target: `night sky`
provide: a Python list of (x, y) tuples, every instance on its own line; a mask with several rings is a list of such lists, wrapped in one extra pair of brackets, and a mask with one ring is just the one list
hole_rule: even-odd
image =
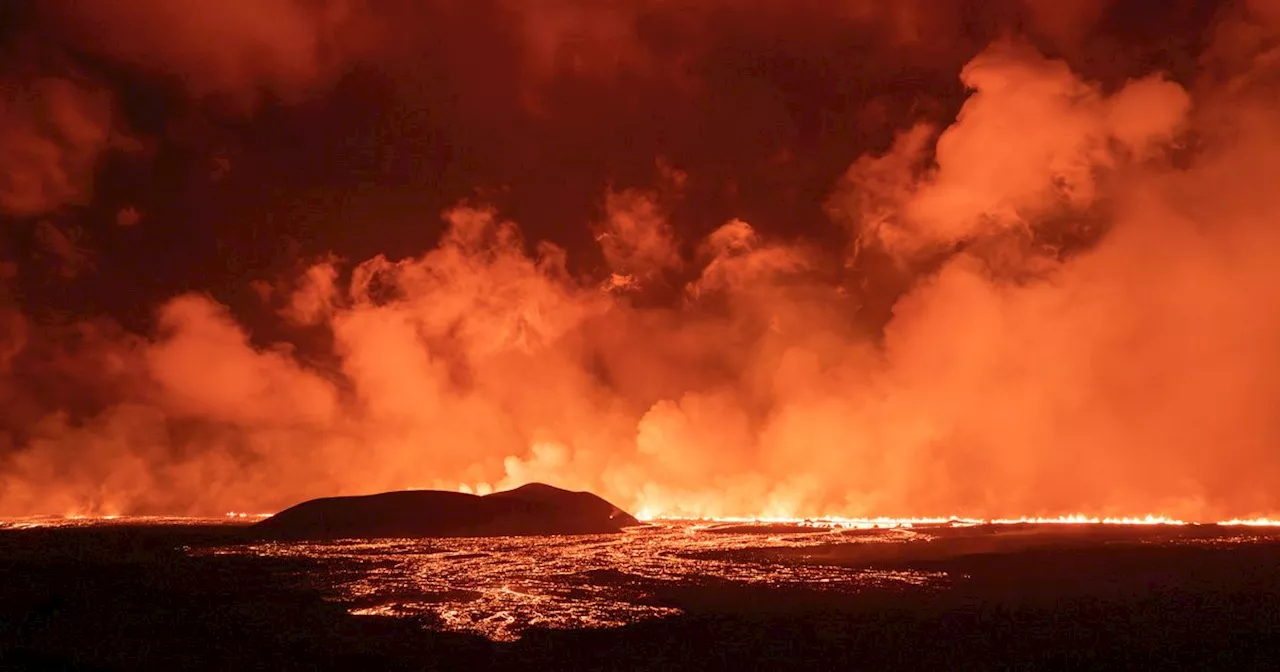
[[(842, 172), (864, 152), (885, 150), (895, 131), (915, 120), (952, 120), (965, 94), (954, 72), (985, 45), (1001, 35), (1021, 34), (1083, 74), (1113, 85), (1156, 68), (1187, 80), (1220, 10), (1214, 2), (1083, 2), (1064, 19), (1040, 18), (1030, 2), (905, 2), (897, 10), (859, 9), (860, 2), (637, 2), (631, 3), (545, 2), (349, 2), (351, 14), (328, 36), (317, 31), (309, 58), (331, 62), (322, 72), (219, 72), (196, 64), (175, 43), (191, 40), (233, 62), (278, 48), (285, 59), (297, 34), (248, 2), (200, 4), (197, 13), (229, 13), (227, 19), (168, 26), (163, 18), (184, 3), (137, 0), (118, 13), (114, 2), (9, 3), (3, 10), (6, 100), (15, 100), (39, 77), (70, 77), (112, 99), (111, 130), (121, 136), (88, 161), (79, 191), (30, 212), (1, 211), (0, 254), (18, 269), (6, 288), (32, 316), (108, 316), (134, 331), (152, 327), (154, 305), (182, 291), (207, 291), (248, 320), (261, 321), (260, 302), (248, 283), (296, 271), (299, 264), (329, 253), (353, 260), (414, 255), (435, 244), (443, 226), (438, 213), (465, 199), (484, 199), (521, 224), (530, 240), (549, 239), (569, 248), (576, 271), (600, 271), (589, 224), (600, 219), (605, 188), (652, 185), (658, 158), (688, 173), (688, 190), (671, 215), (678, 229), (694, 237), (735, 216), (772, 235), (815, 237), (836, 242), (845, 235), (824, 214), (823, 204)], [(48, 225), (76, 243), (70, 262), (36, 233)], [(136, 225), (120, 226), (118, 213), (128, 207), (142, 214)], [(532, 16), (546, 12), (573, 17), (558, 27)], [(263, 5), (304, 8), (334, 3), (275, 1)], [(221, 40), (217, 28), (244, 32)], [(3, 165), (7, 177), (23, 168)]]
[[(687, 513), (1093, 514), (1255, 515), (1280, 506), (1264, 483), (1280, 474), (1272, 400), (1280, 393), (1280, 309), (1270, 291), (1280, 247), (1272, 231), (1276, 93), (1280, 6), (1273, 0), (632, 0), (608, 3), (585, 0), (53, 0), (0, 6), (0, 512), (179, 512), (279, 507), (304, 496), (415, 486), (513, 485), (536, 478), (599, 491), (624, 505)], [(1241, 482), (1222, 456), (1257, 467)]]

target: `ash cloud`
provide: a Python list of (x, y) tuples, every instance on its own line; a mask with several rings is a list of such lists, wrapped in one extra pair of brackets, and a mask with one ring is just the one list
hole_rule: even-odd
[[(152, 330), (136, 335), (102, 320), (72, 320), (56, 328), (10, 310), (0, 351), (8, 448), (0, 458), (0, 514), (270, 511), (313, 496), (418, 487), (488, 490), (535, 480), (591, 490), (635, 512), (694, 515), (1170, 515), (1203, 520), (1277, 513), (1280, 425), (1270, 407), (1280, 391), (1278, 264), (1280, 236), (1268, 218), (1280, 205), (1269, 181), (1280, 155), (1273, 2), (1229, 6), (1216, 18), (1190, 77), (1179, 63), (1094, 75), (1088, 36), (1107, 28), (1119, 3), (1081, 1), (1067, 23), (1050, 2), (994, 2), (974, 33), (964, 3), (750, 3), (617, 3), (552, 2), (438, 9), (442, 23), (484, 17), (507, 30), (513, 52), (528, 56), (503, 97), (526, 130), (580, 122), (556, 87), (666, 95), (659, 106), (680, 107), (714, 94), (717, 24), (748, 34), (778, 22), (787, 31), (881, 33), (873, 64), (942, 72), (964, 96), (949, 114), (930, 104), (889, 99), (850, 113), (856, 123), (875, 118), (894, 132), (849, 154), (823, 178), (809, 205), (829, 217), (818, 231), (795, 230), (728, 199), (698, 208), (728, 184), (718, 170), (743, 156), (798, 172), (803, 143), (772, 141), (690, 162), (659, 142), (645, 143), (647, 180), (591, 179), (591, 212), (553, 232), (516, 223), (498, 198), (462, 198), (444, 211), (439, 239), (426, 252), (351, 258), (338, 250), (255, 288), (276, 313), (270, 339), (214, 294), (184, 291), (157, 307)], [(180, 30), (124, 42), (116, 24), (84, 47), (134, 65), (157, 54), (190, 95), (254, 101), (265, 90), (284, 96), (335, 82), (328, 40), (343, 22), (318, 5), (278, 2), (251, 16), (233, 11), (207, 24), (239, 33), (198, 65)], [(174, 5), (152, 1), (103, 19), (89, 2), (67, 30), (124, 23), (155, 27)], [(402, 33), (371, 52), (343, 51), (337, 62), (387, 63)], [(709, 117), (727, 126), (778, 101), (763, 98)], [(782, 201), (809, 198), (785, 178), (756, 195)], [(257, 59), (268, 22), (302, 38), (270, 44), (272, 56)], [(499, 85), (455, 74), (459, 93)], [(594, 151), (637, 152), (618, 143)]]

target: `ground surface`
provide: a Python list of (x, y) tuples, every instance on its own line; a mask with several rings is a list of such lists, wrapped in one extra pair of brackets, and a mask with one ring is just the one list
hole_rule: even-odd
[[(664, 614), (616, 628), (564, 630), (525, 629), (515, 641), (495, 641), (475, 633), (434, 631), (429, 611), (400, 618), (353, 616), (351, 603), (334, 602), (335, 559), (317, 554), (246, 552), (240, 529), (221, 525), (116, 525), (0, 530), (0, 669), (633, 669), (1100, 669), (1272, 669), (1280, 654), (1280, 534), (1265, 531), (1204, 529), (1013, 528), (936, 530), (909, 543), (868, 543), (877, 532), (796, 538), (791, 530), (698, 530), (698, 545), (653, 551), (679, 560), (675, 567), (709, 567), (707, 574), (657, 575), (639, 565), (610, 569), (593, 566), (565, 576), (610, 590), (640, 590), (644, 596), (628, 598)], [(418, 549), (416, 557), (492, 566), (503, 561), (501, 553), (450, 548), (445, 555)], [(925, 577), (923, 581), (863, 583), (854, 590), (831, 590), (820, 578), (857, 575)], [(387, 559), (407, 555), (404, 548), (378, 551), (368, 564), (409, 576), (423, 567)], [(457, 581), (476, 580), (472, 594), (484, 594), (483, 572), (459, 571)], [(800, 581), (743, 580), (766, 571), (801, 577)], [(543, 561), (565, 552), (543, 543)], [(706, 542), (721, 533), (734, 543)], [(337, 556), (349, 563), (349, 547)], [(742, 542), (754, 533), (760, 543)]]

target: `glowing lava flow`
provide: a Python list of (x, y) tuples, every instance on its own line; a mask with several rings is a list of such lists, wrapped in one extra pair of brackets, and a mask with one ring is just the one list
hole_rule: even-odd
[(1216, 524), (1226, 526), (1270, 527), (1280, 527), (1280, 519), (1257, 518), (1251, 519), (1234, 519), (1226, 521), (1221, 521)]
[[(655, 522), (669, 521), (673, 522), (750, 525), (789, 525), (807, 527), (861, 529), (892, 528), (909, 528), (915, 526), (947, 526), (958, 527), (984, 525), (1124, 525), (1147, 526), (1158, 525), (1181, 526), (1192, 524), (1203, 524), (1162, 516), (1149, 515), (1141, 517), (1094, 517), (1078, 514), (1069, 516), (1045, 517), (996, 518), (990, 519), (957, 516), (947, 517), (913, 517), (905, 518), (885, 517), (863, 518), (830, 517), (812, 518), (762, 517), (704, 517), (652, 516), (639, 518), (646, 521)], [(1212, 523), (1225, 526), (1280, 527), (1280, 519), (1262, 518), (1234, 519)]]
[[(772, 516), (751, 517), (745, 516), (703, 517), (658, 515), (642, 512), (636, 519), (651, 523), (675, 523), (689, 525), (734, 525), (751, 526), (774, 525), (826, 529), (907, 529), (918, 526), (935, 527), (967, 527), (985, 525), (1103, 525), (1160, 526), (1213, 525), (1233, 527), (1280, 527), (1280, 518), (1256, 517), (1207, 522), (1187, 521), (1165, 516), (1148, 515), (1141, 517), (1098, 517), (1079, 514), (1054, 517), (980, 518), (959, 516), (943, 517), (840, 517), (836, 516), (805, 518)], [(97, 524), (126, 523), (176, 524), (226, 522), (251, 522), (271, 517), (272, 513), (233, 512), (225, 512), (221, 519), (173, 516), (147, 516), (71, 514), (60, 516), (34, 516), (0, 520), (0, 529), (40, 527), (85, 526)]]
[[(1280, 528), (1253, 530), (1181, 523), (1167, 518), (1099, 518), (1072, 516), (994, 521), (954, 518), (775, 519), (735, 518), (685, 520), (653, 519), (651, 525), (628, 528), (619, 534), (590, 535), (408, 539), (353, 539), (318, 542), (260, 542), (191, 550), (195, 555), (277, 559), (282, 581), (312, 586), (353, 614), (415, 618), (430, 628), (481, 635), (496, 641), (514, 641), (533, 629), (572, 629), (616, 627), (684, 613), (671, 599), (674, 594), (752, 588), (802, 592), (854, 600), (863, 594), (904, 596), (945, 591), (970, 579), (962, 566), (944, 564), (977, 548), (993, 550), (1097, 549), (1119, 542), (1121, 548), (1195, 545), (1218, 548), (1280, 543)], [(1071, 533), (1031, 525), (1012, 534), (993, 534), (978, 524), (1014, 525), (1032, 521), (1076, 526)], [(1105, 531), (1093, 525), (1113, 525)]]
[(987, 522), (991, 524), (1096, 524), (1119, 525), (1187, 525), (1185, 521), (1162, 516), (1128, 517), (1089, 517), (1081, 515), (1072, 515), (1054, 518), (1038, 518), (996, 519)]
[(831, 517), (813, 518), (763, 517), (700, 517), (652, 516), (638, 518), (647, 522), (700, 523), (724, 525), (786, 525), (804, 527), (861, 529), (892, 528), (908, 528), (918, 525), (940, 526), (945, 525), (964, 526), (982, 524), (982, 520), (948, 517), (894, 518), (890, 517), (858, 518)]

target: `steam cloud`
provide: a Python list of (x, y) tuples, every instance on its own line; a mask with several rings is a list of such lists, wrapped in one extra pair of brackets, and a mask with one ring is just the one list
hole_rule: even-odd
[[(155, 333), (137, 336), (98, 322), (63, 326), (76, 334), (74, 350), (33, 338), (22, 315), (8, 311), (0, 359), (11, 448), (0, 461), (0, 514), (272, 511), (304, 498), (412, 487), (487, 490), (536, 480), (593, 491), (635, 512), (703, 515), (1169, 515), (1206, 520), (1280, 512), (1280, 413), (1280, 296), (1280, 197), (1270, 178), (1280, 170), (1275, 2), (1240, 4), (1224, 19), (1194, 81), (1179, 83), (1159, 71), (1112, 86), (1090, 80), (1021, 38), (1002, 38), (979, 52), (957, 73), (969, 96), (951, 123), (906, 123), (890, 148), (862, 156), (836, 181), (825, 207), (850, 242), (842, 248), (770, 237), (740, 218), (724, 222), (705, 237), (685, 239), (668, 218), (689, 176), (663, 165), (653, 189), (610, 190), (592, 230), (606, 265), (593, 274), (572, 271), (571, 252), (549, 241), (530, 241), (494, 205), (468, 201), (443, 213), (448, 227), (437, 246), (418, 257), (347, 262), (328, 257), (267, 292), (282, 321), (328, 346), (320, 354), (287, 342), (259, 348), (228, 308), (201, 294), (180, 295), (159, 308)], [(162, 42), (90, 42), (127, 62), (162, 53), (198, 96), (329, 78), (314, 31), (293, 2), (268, 2), (251, 20), (298, 28), (299, 39), (277, 43), (252, 31), (213, 54), (176, 34)], [(70, 111), (39, 133), (17, 123), (32, 150), (0, 160), (7, 173), (0, 204), (10, 212), (35, 213), (81, 198), (105, 137), (105, 107), (51, 82), (44, 93)], [(572, 33), (627, 30), (634, 18), (596, 19), (573, 3), (553, 3), (525, 27), (544, 68)], [(881, 254), (913, 279), (885, 324), (867, 324), (854, 286), (864, 257)], [(844, 20), (893, 22), (902, 49), (935, 22), (906, 2), (891, 15), (852, 1), (841, 6)], [(1054, 44), (1076, 43), (1108, 5), (1091, 1), (1079, 24), (1063, 26), (1047, 3), (1026, 1), (1031, 21), (1057, 27)], [(83, 29), (164, 18), (167, 2), (80, 13)], [(643, 52), (594, 32), (571, 43)], [(222, 16), (212, 26), (243, 28), (246, 16)], [(272, 44), (271, 58), (246, 60), (263, 42)], [(76, 406), (72, 390), (109, 403)]]

